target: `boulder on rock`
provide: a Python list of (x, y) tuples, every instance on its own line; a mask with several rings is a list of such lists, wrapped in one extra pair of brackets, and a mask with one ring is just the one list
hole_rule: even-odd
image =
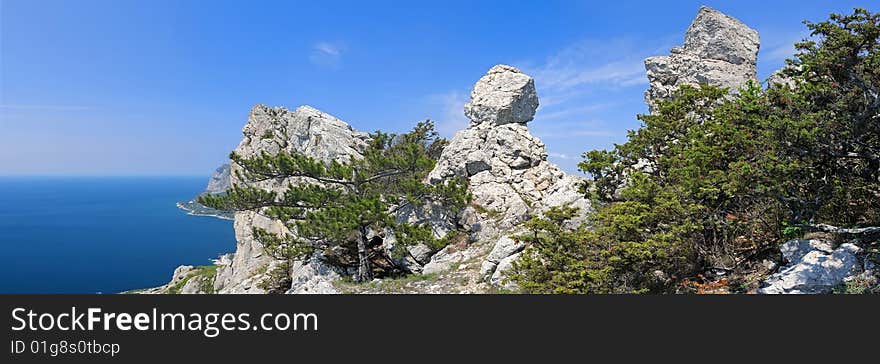
[(495, 125), (511, 123), (525, 123), (532, 120), (538, 105), (538, 99), (533, 79), (523, 73), (517, 68), (506, 65), (495, 65), (475, 85), (471, 94), (471, 100), (465, 106), (465, 115), (471, 120), (472, 124), (478, 124), (485, 123)]
[[(457, 133), (443, 151), (435, 167), (428, 177), (429, 183), (439, 183), (451, 177), (467, 177), (477, 217), (469, 221), (473, 240), (482, 241), (493, 239), (498, 240), (490, 256), (480, 264), (481, 276), (488, 278), (492, 276), (501, 262), (522, 249), (523, 245), (517, 245), (515, 249), (508, 249), (515, 229), (533, 215), (545, 211), (552, 206), (568, 205), (580, 208), (583, 216), (590, 211), (589, 201), (577, 190), (583, 178), (568, 175), (557, 166), (547, 160), (546, 147), (542, 141), (530, 133), (527, 125), (533, 118), (539, 103), (533, 79), (518, 69), (507, 65), (498, 65), (491, 68), (475, 85), (464, 111), (471, 122), (468, 128)], [(432, 272), (453, 256), (438, 254), (441, 259), (425, 266), (425, 272)]]
[[(468, 177), (470, 190), (477, 206), (487, 215), (491, 215), (491, 219), (482, 218), (481, 225), (493, 224), (493, 228), (481, 230), (495, 232), (505, 230), (525, 221), (531, 214), (547, 206), (545, 198), (555, 194), (552, 203), (575, 203), (587, 210), (589, 202), (580, 195), (576, 196), (569, 192), (576, 191), (579, 178), (566, 175), (559, 167), (547, 161), (547, 153), (544, 143), (529, 132), (526, 123), (532, 120), (538, 105), (538, 101), (533, 79), (515, 67), (498, 65), (491, 68), (474, 86), (470, 101), (465, 108), (465, 113), (471, 120), (470, 127), (457, 133), (442, 153), (435, 167), (427, 178), (432, 183), (438, 183), (452, 177)], [(492, 236), (478, 236), (478, 240)]]

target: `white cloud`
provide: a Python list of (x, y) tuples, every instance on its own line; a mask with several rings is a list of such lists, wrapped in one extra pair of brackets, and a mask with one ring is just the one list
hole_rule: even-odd
[(315, 65), (323, 67), (338, 67), (341, 61), (343, 53), (345, 49), (344, 45), (340, 43), (335, 43), (323, 41), (317, 43), (313, 46), (308, 59)]
[(92, 109), (90, 107), (82, 106), (73, 106), (51, 105), (24, 105), (8, 104), (0, 105), (0, 109), (11, 110), (37, 110), (60, 111), (80, 111)]
[[(595, 113), (607, 108), (614, 107), (619, 103), (607, 99), (608, 94), (632, 88), (646, 88), (648, 83), (643, 61), (647, 57), (659, 54), (660, 50), (669, 48), (665, 43), (661, 46), (647, 47), (632, 40), (622, 38), (609, 40), (584, 40), (573, 43), (561, 49), (548, 57), (542, 62), (522, 62), (518, 63), (523, 70), (534, 77), (541, 105), (536, 118), (540, 120), (567, 121), (595, 117)], [(584, 136), (605, 136), (608, 132), (591, 128), (586, 130), (574, 129), (551, 132), (547, 135)]]
[(341, 52), (340, 46), (325, 42), (322, 42), (315, 45), (314, 49), (324, 54), (334, 56), (340, 56)]
[[(560, 49), (540, 62), (530, 61), (514, 63), (534, 77), (541, 104), (535, 119), (539, 122), (530, 125), (536, 135), (542, 138), (559, 139), (562, 147), (569, 146), (565, 139), (592, 137), (609, 138), (620, 134), (609, 124), (597, 120), (622, 103), (608, 95), (624, 93), (631, 94), (633, 88), (644, 89), (648, 84), (643, 61), (647, 57), (666, 53), (672, 42), (679, 40), (670, 38), (658, 46), (647, 46), (629, 39), (621, 38), (612, 40), (596, 39), (578, 41)], [(552, 141), (547, 148), (555, 147)]]
[(562, 153), (548, 153), (548, 155), (549, 157), (563, 160), (568, 160), (573, 159), (572, 157), (566, 154)]
[[(579, 65), (568, 63), (550, 63), (536, 73), (535, 78), (542, 84), (544, 89), (556, 91), (563, 91), (582, 86), (600, 84), (615, 87), (625, 87), (642, 83), (647, 85), (647, 79), (644, 74), (644, 67), (641, 60), (624, 60), (620, 61), (613, 61), (599, 65)], [(572, 59), (566, 62), (574, 62)]]
[(762, 45), (763, 49), (759, 57), (759, 62), (764, 61), (781, 61), (793, 57), (796, 52), (794, 44), (810, 37), (809, 31), (802, 31), (795, 34), (789, 33), (779, 34), (775, 33), (771, 30), (762, 35)]
[[(599, 103), (590, 105), (576, 106), (565, 108), (554, 108), (545, 106), (542, 101), (542, 106), (538, 109), (536, 118), (540, 118), (542, 120), (550, 120), (567, 118), (604, 109), (615, 105), (608, 103)], [(546, 111), (548, 108), (553, 111)]]
[(621, 39), (608, 41), (597, 41), (591, 40), (577, 42), (560, 50), (546, 59), (543, 63), (536, 66), (525, 65), (524, 69), (535, 77), (539, 90), (552, 96), (568, 93), (574, 89), (585, 86), (618, 87), (626, 87), (642, 84), (647, 84), (647, 79), (644, 74), (643, 56), (634, 52), (635, 47), (630, 41)]
[(787, 45), (781, 45), (769, 50), (766, 55), (768, 60), (782, 60), (791, 57), (795, 52), (795, 48), (793, 44)]
[(464, 114), (464, 106), (469, 99), (469, 95), (456, 91), (451, 91), (443, 94), (431, 95), (428, 99), (429, 103), (438, 107), (439, 111), (439, 116), (434, 120), (437, 131), (444, 137), (451, 137), (458, 131), (466, 128), (469, 124), (469, 120)]
[(600, 120), (573, 121), (563, 120), (543, 123), (535, 123), (529, 126), (535, 135), (543, 139), (561, 139), (585, 137), (610, 137), (615, 135), (614, 132), (607, 130), (607, 123)]

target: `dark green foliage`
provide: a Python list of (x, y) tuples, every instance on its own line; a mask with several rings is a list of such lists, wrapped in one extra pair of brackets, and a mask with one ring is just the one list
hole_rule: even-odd
[(265, 279), (258, 283), (258, 287), (270, 294), (281, 294), (285, 293), (292, 283), (292, 278), (290, 272), (291, 264), (290, 260), (286, 260), (279, 262), (279, 264), (266, 272), (267, 274)]
[(803, 167), (794, 171), (787, 179), (801, 182), (790, 198), (792, 207), (799, 209), (804, 220), (822, 220), (826, 222), (847, 225), (874, 224), (880, 222), (877, 212), (880, 207), (880, 120), (880, 22), (880, 14), (873, 14), (863, 9), (857, 9), (850, 15), (832, 15), (829, 21), (807, 24), (814, 39), (796, 44), (798, 52), (795, 59), (789, 61), (790, 66), (785, 74), (797, 81), (795, 91), (784, 87), (770, 89), (768, 97), (774, 107), (774, 112), (788, 132), (784, 152), (789, 161)]
[(880, 89), (880, 17), (858, 8), (851, 16), (832, 15), (830, 21), (808, 25), (815, 40), (797, 44), (799, 52), (786, 72), (796, 87), (774, 86), (765, 92), (756, 84), (748, 84), (733, 97), (726, 90), (711, 86), (683, 87), (670, 99), (660, 103), (656, 114), (638, 116), (644, 126), (629, 133), (628, 141), (610, 150), (589, 151), (579, 168), (593, 177), (583, 188), (595, 202), (588, 229), (560, 230), (561, 222), (572, 215), (561, 209), (531, 221), (532, 237), (514, 278), (526, 291), (546, 293), (673, 292), (690, 278), (716, 272), (743, 273), (784, 239), (801, 235), (813, 223), (863, 225), (880, 223), (880, 129), (878, 93)]
[(529, 232), (514, 238), (528, 243), (528, 247), (514, 265), (511, 278), (523, 290), (530, 293), (543, 293), (562, 294), (597, 292), (604, 291), (594, 283), (603, 281), (600, 259), (597, 253), (597, 247), (586, 244), (584, 238), (587, 232), (583, 226), (576, 229), (570, 229), (563, 227), (577, 214), (577, 209), (568, 207), (553, 207), (541, 217), (535, 217), (526, 223)]
[(660, 103), (658, 113), (639, 116), (645, 126), (629, 134), (629, 141), (610, 151), (588, 153), (580, 167), (595, 178), (586, 187), (596, 202), (597, 211), (591, 218), (592, 230), (584, 236), (584, 241), (597, 246), (601, 257), (600, 270), (604, 279), (593, 291), (634, 292), (663, 292), (675, 289), (675, 283), (706, 270), (734, 271), (749, 258), (776, 244), (782, 234), (778, 228), (784, 213), (783, 206), (775, 195), (782, 190), (773, 172), (764, 167), (775, 165), (773, 159), (777, 153), (773, 139), (773, 119), (767, 117), (761, 91), (755, 83), (740, 90), (740, 98), (726, 99), (726, 90), (708, 86), (698, 88), (684, 87), (670, 100)]
[[(424, 180), (433, 167), (445, 140), (438, 138), (431, 121), (418, 124), (411, 132), (399, 135), (375, 132), (361, 159), (326, 163), (304, 155), (283, 153), (276, 155), (262, 154), (253, 158), (244, 158), (233, 153), (230, 158), (241, 168), (236, 177), (249, 183), (295, 177), (302, 181), (291, 185), (281, 194), (246, 185), (235, 185), (225, 196), (203, 196), (199, 202), (211, 207), (236, 211), (253, 210), (285, 222), (296, 235), (277, 236), (255, 227), (254, 235), (270, 255), (289, 263), (272, 274), (280, 276), (292, 260), (305, 258), (317, 250), (325, 254), (332, 263), (345, 267), (358, 267), (357, 281), (371, 280), (375, 273), (384, 274), (396, 268), (392, 258), (372, 249), (371, 236), (394, 235), (401, 247), (422, 242), (439, 249), (445, 239), (435, 239), (428, 224), (411, 224), (397, 219), (397, 212), (408, 208), (419, 207), (429, 202), (440, 203), (455, 215), (469, 203), (466, 181), (454, 179), (435, 185), (424, 184)], [(281, 280), (278, 287), (286, 283)]]

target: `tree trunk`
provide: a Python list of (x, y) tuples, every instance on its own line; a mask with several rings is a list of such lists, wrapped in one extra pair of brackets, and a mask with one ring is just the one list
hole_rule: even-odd
[(366, 233), (364, 229), (361, 230), (361, 235), (358, 240), (358, 249), (359, 263), (356, 281), (361, 282), (367, 282), (372, 280), (373, 276), (371, 266), (369, 259), (366, 237)]

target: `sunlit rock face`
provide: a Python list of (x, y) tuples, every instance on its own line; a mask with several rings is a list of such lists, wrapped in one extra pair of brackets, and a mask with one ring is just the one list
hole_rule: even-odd
[[(234, 152), (245, 158), (256, 156), (263, 152), (274, 155), (282, 152), (303, 154), (325, 162), (346, 160), (361, 157), (360, 153), (367, 145), (370, 135), (355, 130), (342, 120), (309, 106), (302, 106), (292, 111), (286, 108), (257, 105), (252, 109), (243, 131), (243, 139)], [(277, 263), (274, 259), (265, 253), (261, 244), (253, 237), (252, 230), (255, 226), (277, 234), (291, 234), (281, 221), (271, 219), (254, 211), (236, 212), (234, 227), (237, 243), (236, 252), (219, 264), (214, 290), (221, 293), (264, 293), (259, 284)], [(309, 273), (301, 277), (294, 277), (294, 283), (307, 287), (326, 287), (320, 280), (333, 278), (328, 269), (317, 269), (319, 262), (298, 262), (303, 268), (292, 271)], [(258, 182), (251, 185), (278, 192), (283, 192), (290, 183), (310, 183), (297, 178), (286, 178)], [(235, 173), (241, 168), (233, 163), (231, 170), (231, 184), (243, 183)], [(292, 287), (291, 291), (300, 291), (299, 287)]]
[[(443, 152), (435, 168), (429, 175), (429, 183), (439, 183), (451, 177), (467, 177), (476, 211), (471, 226), (473, 240), (496, 239), (500, 236), (516, 233), (516, 229), (531, 216), (550, 207), (568, 204), (580, 208), (585, 212), (590, 208), (589, 202), (578, 191), (579, 177), (566, 175), (559, 167), (548, 161), (545, 143), (530, 133), (527, 124), (532, 121), (539, 103), (533, 78), (516, 68), (505, 65), (496, 65), (477, 81), (472, 91), (470, 101), (465, 105), (464, 113), (471, 121), (468, 128), (457, 133)], [(496, 254), (484, 263), (482, 270), (484, 275), (491, 276), (501, 261), (519, 250), (498, 249), (506, 254)], [(438, 264), (429, 263), (426, 268), (433, 271)], [(500, 239), (501, 245), (508, 240)]]
[(738, 20), (709, 7), (702, 6), (686, 33), (684, 45), (680, 47), (674, 47), (669, 56), (650, 57), (644, 61), (650, 85), (644, 96), (652, 112), (656, 111), (656, 104), (658, 100), (670, 97), (675, 90), (682, 85), (690, 85), (695, 86), (702, 83), (728, 88), (731, 92), (735, 92), (749, 80), (757, 81), (756, 72), (756, 65), (760, 42), (758, 32), (750, 28)]

